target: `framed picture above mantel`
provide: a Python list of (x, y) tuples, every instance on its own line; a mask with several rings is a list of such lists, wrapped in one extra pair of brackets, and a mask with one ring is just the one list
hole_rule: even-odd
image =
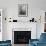
[(28, 15), (28, 4), (18, 4), (18, 17), (27, 17)]

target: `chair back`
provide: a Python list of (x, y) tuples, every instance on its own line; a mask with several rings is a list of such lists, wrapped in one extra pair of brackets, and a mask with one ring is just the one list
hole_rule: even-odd
[(42, 33), (40, 37), (39, 42), (46, 42), (46, 33)]

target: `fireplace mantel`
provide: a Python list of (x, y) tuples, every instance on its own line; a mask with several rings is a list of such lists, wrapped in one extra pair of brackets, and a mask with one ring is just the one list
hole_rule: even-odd
[(31, 22), (33, 23), (27, 22), (29, 23), (13, 23), (13, 26), (12, 31), (31, 31), (31, 37), (32, 39), (36, 39), (36, 33), (37, 35), (36, 31), (37, 33), (36, 29), (37, 23)]
[(31, 31), (31, 28), (13, 28), (12, 32), (13, 31)]
[(36, 26), (38, 24), (35, 22), (33, 22), (29, 23), (31, 22), (24, 23), (18, 22), (16, 23), (12, 23), (12, 28), (31, 28)]
[[(32, 22), (32, 23), (28, 22), (27, 23), (19, 23), (18, 21), (17, 23), (12, 23), (12, 24), (10, 23), (8, 24), (8, 27), (7, 27), (7, 33), (10, 33), (8, 34), (9, 35), (8, 37), (9, 37), (9, 39), (11, 39), (12, 40), (12, 33), (13, 31), (18, 31), (18, 28), (24, 30), (26, 29), (26, 31), (28, 30), (29, 31), (29, 30), (31, 31), (31, 39), (36, 39), (36, 30), (38, 29), (36, 27), (37, 26), (37, 23)], [(10, 25), (10, 26), (9, 25)], [(11, 34), (10, 34), (11, 33)]]

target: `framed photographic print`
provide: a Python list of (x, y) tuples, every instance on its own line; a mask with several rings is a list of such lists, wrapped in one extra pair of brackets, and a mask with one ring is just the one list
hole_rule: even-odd
[(18, 4), (18, 16), (21, 17), (27, 17), (28, 15), (28, 4)]

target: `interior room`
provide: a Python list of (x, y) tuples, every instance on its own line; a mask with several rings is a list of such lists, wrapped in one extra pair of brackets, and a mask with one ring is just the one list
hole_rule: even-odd
[(46, 0), (0, 0), (0, 46), (46, 46)]

